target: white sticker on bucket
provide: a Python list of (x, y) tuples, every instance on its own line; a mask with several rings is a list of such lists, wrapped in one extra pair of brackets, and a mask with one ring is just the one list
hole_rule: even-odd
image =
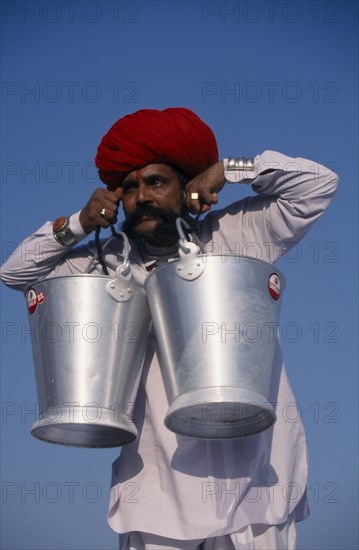
[(271, 296), (274, 300), (278, 300), (280, 296), (280, 281), (279, 277), (276, 273), (272, 273), (269, 278), (268, 282), (268, 286), (269, 292)]
[(37, 305), (37, 296), (36, 291), (32, 288), (30, 288), (27, 293), (27, 303), (29, 314), (31, 315), (35, 312)]

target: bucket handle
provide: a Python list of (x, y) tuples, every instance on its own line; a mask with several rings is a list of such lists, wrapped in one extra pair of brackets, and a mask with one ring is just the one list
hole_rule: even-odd
[[(123, 251), (124, 259), (123, 263), (118, 266), (115, 274), (115, 278), (110, 279), (106, 285), (106, 291), (112, 298), (118, 302), (123, 302), (131, 299), (134, 294), (134, 290), (130, 283), (132, 276), (129, 259), (130, 248), (129, 241), (126, 234), (120, 231), (121, 232), (116, 232), (116, 237), (122, 237), (124, 242), (124, 247)], [(106, 246), (106, 242), (104, 246)]]
[(178, 217), (176, 220), (176, 226), (179, 236), (178, 247), (179, 247), (178, 251), (180, 259), (176, 267), (176, 272), (179, 277), (189, 281), (196, 279), (201, 275), (204, 269), (204, 263), (198, 258), (198, 254), (203, 248), (202, 244), (196, 236), (194, 236), (197, 242), (189, 241), (184, 234), (183, 226), (187, 229), (191, 229), (188, 223), (182, 218)]
[[(111, 225), (112, 234), (106, 241), (101, 249), (97, 246), (97, 249), (88, 266), (84, 273), (88, 274), (97, 260), (101, 263), (102, 268), (106, 267), (102, 258), (102, 250), (106, 248), (113, 237), (119, 238), (122, 237), (123, 241), (123, 254), (124, 258), (123, 263), (118, 266), (114, 278), (110, 278), (106, 285), (106, 292), (115, 300), (119, 302), (127, 301), (133, 296), (134, 292), (130, 282), (132, 276), (129, 259), (130, 247), (127, 235), (123, 232), (116, 232)], [(99, 227), (96, 232), (97, 238), (100, 230)], [(107, 267), (106, 269), (105, 275), (108, 275)], [(99, 254), (100, 250), (101, 250), (101, 254)]]
[(190, 253), (194, 248), (194, 243), (198, 247), (197, 254), (199, 251), (204, 252), (204, 247), (203, 245), (195, 233), (191, 234), (193, 241), (189, 241), (186, 237), (184, 233), (183, 227), (189, 230), (193, 229), (183, 218), (179, 217), (176, 220), (176, 228), (180, 238), (178, 242), (179, 249), (185, 253)]
[[(105, 242), (101, 250), (101, 259), (99, 252), (99, 246), (96, 247), (96, 251), (90, 261), (85, 271), (85, 274), (89, 274), (95, 263), (98, 260), (104, 269), (104, 263), (102, 257), (102, 252), (108, 245), (113, 238), (114, 237), (118, 238), (122, 237), (124, 246), (123, 250), (124, 260), (123, 264), (118, 267), (121, 267), (122, 273), (125, 277), (130, 271), (130, 266), (129, 259), (130, 247), (127, 235), (121, 231), (118, 232), (114, 230), (113, 226), (111, 226), (112, 234)], [(99, 225), (96, 231), (96, 236), (98, 237), (100, 231), (100, 227)], [(107, 268), (104, 274), (108, 275)]]

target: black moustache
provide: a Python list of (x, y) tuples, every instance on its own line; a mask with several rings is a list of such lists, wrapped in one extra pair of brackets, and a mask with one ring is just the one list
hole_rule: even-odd
[[(136, 228), (143, 216), (147, 216), (153, 219), (159, 220), (159, 222), (154, 230), (153, 235), (158, 237), (165, 236), (172, 234), (179, 237), (176, 227), (176, 221), (179, 216), (179, 214), (171, 210), (161, 208), (146, 204), (140, 205), (132, 212), (127, 216), (121, 227), (122, 231), (126, 233), (129, 238), (134, 239), (141, 238), (139, 234), (137, 233)], [(184, 214), (185, 219), (192, 227), (193, 221), (188, 215)], [(185, 229), (185, 234), (188, 232)]]
[(140, 238), (140, 236), (137, 232), (136, 228), (143, 216), (147, 216), (160, 222), (154, 230), (154, 235), (159, 236), (164, 235), (168, 235), (168, 233), (172, 233), (177, 234), (176, 225), (176, 219), (178, 218), (178, 214), (171, 210), (164, 209), (145, 204), (143, 205), (138, 205), (136, 209), (127, 216), (121, 227), (122, 231), (126, 233), (129, 238), (136, 239)]
[(175, 220), (179, 215), (171, 210), (164, 209), (144, 204), (145, 205), (140, 205), (132, 212), (127, 216), (124, 223), (124, 227), (129, 227), (133, 228), (140, 222), (143, 216), (161, 220), (165, 222), (171, 222)]

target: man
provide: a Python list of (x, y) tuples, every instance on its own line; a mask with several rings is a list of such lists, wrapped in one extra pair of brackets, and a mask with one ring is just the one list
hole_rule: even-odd
[[(98, 226), (105, 228), (116, 222), (121, 201), (125, 215), (124, 229), (131, 238), (131, 266), (133, 277), (142, 285), (149, 271), (177, 256), (175, 221), (178, 214), (190, 220), (189, 213), (205, 212), (206, 216), (197, 226), (197, 232), (208, 253), (243, 253), (274, 263), (290, 247), (297, 243), (330, 203), (337, 186), (337, 176), (324, 167), (302, 158), (293, 159), (276, 152), (267, 151), (250, 159), (232, 158), (219, 161), (215, 137), (209, 127), (189, 109), (178, 108), (161, 111), (143, 110), (118, 120), (102, 140), (96, 158), (100, 177), (108, 189), (97, 189), (81, 212), (46, 223), (22, 244), (4, 266), (2, 276), (5, 283), (21, 291), (42, 277), (84, 272), (94, 251), (94, 246), (72, 247)], [(165, 428), (163, 423), (168, 407), (156, 352), (157, 341), (153, 337), (149, 343), (134, 418), (140, 432), (139, 441), (122, 448), (121, 456), (114, 462), (109, 518), (109, 525), (121, 535), (122, 550), (159, 549), (217, 550), (250, 549), (291, 549), (295, 547), (295, 523), (308, 515), (306, 497), (307, 467), (305, 438), (302, 424), (287, 422), (283, 413), (286, 402), (294, 402), (277, 341), (270, 399), (276, 406), (277, 421), (270, 429), (246, 439), (208, 441), (176, 435)], [(226, 182), (251, 184), (257, 195), (243, 199), (221, 210), (209, 212)], [(102, 256), (112, 275), (120, 260), (117, 242), (114, 238)], [(47, 253), (32, 260), (20, 253), (24, 246), (33, 246), (34, 242)], [(94, 270), (101, 272), (101, 266), (95, 265)]]

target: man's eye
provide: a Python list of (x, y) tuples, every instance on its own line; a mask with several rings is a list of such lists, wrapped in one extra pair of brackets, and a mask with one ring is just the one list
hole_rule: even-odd
[(151, 187), (153, 187), (158, 188), (163, 186), (164, 184), (165, 183), (161, 180), (159, 179), (155, 179), (150, 182)]
[(126, 193), (133, 191), (137, 188), (137, 184), (133, 183), (127, 183), (123, 185), (123, 192)]

